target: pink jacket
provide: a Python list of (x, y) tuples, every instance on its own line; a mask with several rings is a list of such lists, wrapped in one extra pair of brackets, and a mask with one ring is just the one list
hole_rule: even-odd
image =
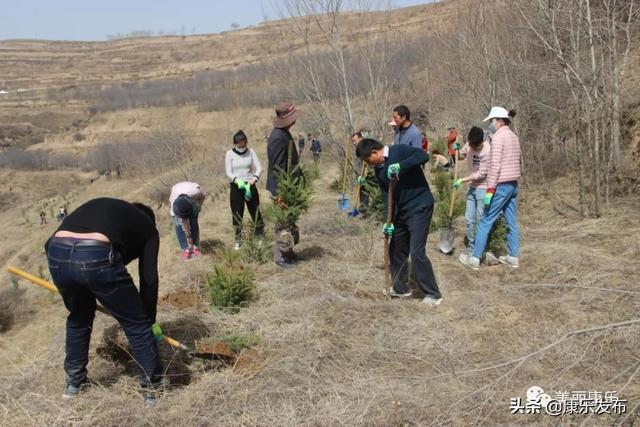
[(469, 186), (476, 188), (487, 188), (486, 180), (488, 173), (491, 159), (490, 155), (491, 151), (491, 146), (488, 141), (484, 141), (480, 150), (474, 150), (467, 142), (462, 148), (459, 153), (461, 159), (467, 158), (470, 173), (469, 176), (471, 180)]
[(519, 139), (508, 126), (502, 126), (497, 130), (492, 139), (491, 148), (491, 158), (487, 180), (487, 187), (495, 189), (498, 184), (513, 181), (517, 181), (521, 176), (521, 169), (520, 160), (521, 152)]

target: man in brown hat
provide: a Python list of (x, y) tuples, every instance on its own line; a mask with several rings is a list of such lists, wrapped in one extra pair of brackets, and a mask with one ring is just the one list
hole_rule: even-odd
[[(269, 192), (277, 199), (282, 208), (286, 208), (277, 193), (278, 179), (277, 172), (282, 171), (289, 173), (295, 170), (299, 162), (299, 157), (290, 129), (295, 123), (299, 116), (299, 112), (292, 103), (286, 102), (278, 104), (275, 108), (276, 116), (273, 121), (274, 127), (268, 139), (267, 147), (268, 163), (268, 173), (266, 187)], [(276, 264), (284, 268), (291, 268), (295, 266), (293, 249), (291, 244), (281, 247), (280, 242), (280, 234), (292, 234), (295, 230), (282, 230), (280, 226), (276, 224), (274, 236), (274, 260)]]

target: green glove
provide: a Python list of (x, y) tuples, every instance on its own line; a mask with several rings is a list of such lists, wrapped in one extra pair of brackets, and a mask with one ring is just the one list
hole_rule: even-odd
[(362, 186), (366, 184), (366, 180), (363, 176), (359, 176), (358, 175), (357, 180), (358, 185)]
[(390, 164), (387, 170), (387, 177), (388, 179), (392, 179), (392, 177), (398, 177), (400, 172), (400, 167), (399, 163)]
[(395, 228), (393, 223), (385, 223), (382, 230), (384, 235), (387, 236), (392, 236), (394, 232)]
[(458, 143), (454, 143), (452, 147), (454, 150), (459, 150), (459, 146)]
[(458, 179), (454, 181), (452, 185), (454, 188), (459, 189), (461, 187), (462, 183), (462, 179)]
[(158, 342), (162, 341), (165, 337), (161, 328), (159, 324), (157, 322), (153, 324), (152, 325), (151, 329), (155, 338)]
[(491, 188), (489, 190), (488, 188), (483, 199), (484, 206), (487, 207), (490, 205), (491, 201), (495, 191), (495, 189)]
[(246, 185), (244, 190), (245, 194), (244, 196), (245, 200), (250, 201), (252, 197), (252, 195), (251, 190), (249, 185)]
[(235, 183), (239, 190), (245, 191), (246, 193), (246, 188), (248, 188), (248, 187), (247, 183), (243, 180), (239, 178), (235, 178)]

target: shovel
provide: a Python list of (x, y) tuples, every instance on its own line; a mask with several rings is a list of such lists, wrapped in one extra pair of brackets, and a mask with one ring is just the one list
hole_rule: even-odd
[[(354, 209), (350, 212), (348, 214), (349, 217), (355, 217), (359, 215), (360, 195), (362, 187), (362, 186), (363, 185), (359, 184), (356, 191), (356, 197), (354, 207)], [(367, 166), (365, 162), (363, 162), (359, 176), (365, 177), (366, 169)]]
[[(389, 296), (390, 299), (391, 297), (390, 291), (391, 287), (390, 258), (389, 248), (390, 238), (391, 237), (385, 234), (384, 249), (384, 255), (385, 277), (384, 284), (385, 288), (384, 290), (384, 294)], [(387, 208), (386, 223), (393, 223), (394, 196), (395, 188), (397, 183), (397, 179), (390, 179), (387, 200)]]
[[(232, 358), (234, 355), (230, 352), (226, 352), (222, 351), (215, 353), (210, 352), (205, 349), (193, 349), (185, 345), (170, 337), (165, 335), (163, 339), (166, 343), (175, 348), (186, 352), (191, 356), (205, 359), (224, 358)], [(17, 267), (9, 266), (6, 270), (11, 274), (23, 278), (39, 286), (57, 294), (59, 293), (58, 289), (52, 283), (31, 274)], [(98, 304), (96, 309), (104, 314), (111, 316), (111, 314), (108, 310)]]
[[(453, 210), (457, 193), (457, 188), (452, 188), (447, 225), (440, 230), (439, 249), (440, 247), (441, 252), (448, 255), (453, 253), (455, 235), (453, 225)], [(458, 149), (455, 152), (454, 177), (454, 183), (457, 179), (458, 173)]]
[(343, 175), (342, 192), (338, 201), (338, 208), (345, 211), (349, 209), (349, 200), (346, 194), (347, 175), (348, 173), (347, 169), (349, 165), (348, 152), (348, 146), (349, 148), (348, 141), (345, 145), (344, 152), (344, 160)]

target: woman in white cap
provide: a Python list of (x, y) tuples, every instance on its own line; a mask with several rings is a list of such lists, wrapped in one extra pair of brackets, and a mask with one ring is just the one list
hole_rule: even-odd
[(517, 219), (518, 181), (521, 176), (521, 168), (520, 161), (521, 151), (519, 139), (510, 128), (511, 120), (516, 114), (514, 110), (508, 111), (501, 107), (493, 107), (485, 120), (490, 122), (489, 126), (491, 131), (495, 131), (491, 146), (491, 157), (487, 179), (487, 189), (483, 200), (485, 208), (484, 213), (478, 226), (473, 254), (460, 254), (459, 261), (475, 270), (479, 268), (480, 259), (485, 250), (490, 232), (499, 215), (503, 214), (508, 229), (507, 238), (508, 255), (499, 257), (500, 262), (516, 269), (519, 265), (520, 233)]

